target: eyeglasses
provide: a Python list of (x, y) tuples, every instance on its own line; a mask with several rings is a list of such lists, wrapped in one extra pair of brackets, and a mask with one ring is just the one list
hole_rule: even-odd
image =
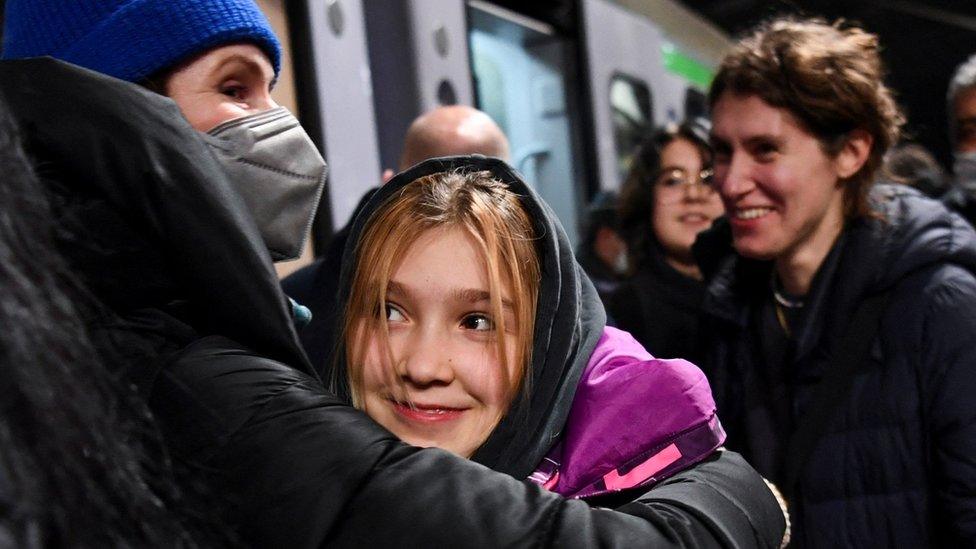
[(700, 196), (707, 196), (714, 192), (712, 185), (713, 172), (710, 168), (702, 170), (696, 174), (690, 174), (681, 168), (667, 169), (660, 173), (655, 180), (655, 185), (663, 200), (668, 202), (681, 200), (686, 192), (693, 190), (697, 191)]

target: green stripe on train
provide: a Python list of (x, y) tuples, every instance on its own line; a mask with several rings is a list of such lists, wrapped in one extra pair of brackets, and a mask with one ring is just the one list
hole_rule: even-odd
[(662, 57), (665, 68), (670, 72), (676, 75), (680, 76), (704, 89), (708, 88), (714, 76), (713, 70), (708, 66), (681, 52), (671, 44), (666, 44), (662, 46)]

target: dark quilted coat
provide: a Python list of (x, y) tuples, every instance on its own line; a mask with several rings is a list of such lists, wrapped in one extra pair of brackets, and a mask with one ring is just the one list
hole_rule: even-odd
[[(976, 545), (976, 267), (976, 234), (968, 224), (937, 202), (906, 188), (879, 185), (872, 196), (888, 221), (866, 220), (850, 222), (815, 282), (806, 303), (807, 319), (787, 369), (793, 424), (810, 409), (813, 390), (828, 366), (858, 304), (871, 295), (887, 292), (888, 300), (869, 353), (872, 363), (855, 374), (851, 392), (840, 402), (799, 474), (796, 486), (786, 486), (793, 521), (794, 547), (970, 547)], [(706, 367), (729, 438), (728, 446), (743, 453), (766, 476), (782, 483), (786, 452), (780, 452), (779, 463), (761, 466), (770, 457), (750, 449), (783, 447), (783, 441), (758, 440), (745, 421), (763, 405), (747, 397), (747, 386), (763, 369), (758, 335), (749, 325), (763, 299), (768, 299), (771, 264), (732, 255), (720, 264), (710, 283), (705, 305), (711, 328), (711, 361)], [(714, 229), (695, 246), (699, 253), (722, 231)]]

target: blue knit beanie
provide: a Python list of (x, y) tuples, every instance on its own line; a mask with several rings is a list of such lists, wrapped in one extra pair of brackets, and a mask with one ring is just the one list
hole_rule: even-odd
[(269, 58), (277, 76), (280, 66), (281, 50), (280, 45), (267, 20), (252, 0), (7, 0), (4, 21), (2, 59), (11, 59), (47, 55), (125, 80), (137, 82), (206, 50), (235, 42), (251, 42), (262, 48)]

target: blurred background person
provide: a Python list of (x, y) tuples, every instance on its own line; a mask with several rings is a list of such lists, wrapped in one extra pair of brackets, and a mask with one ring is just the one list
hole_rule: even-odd
[(885, 156), (884, 164), (885, 174), (891, 176), (894, 182), (908, 185), (933, 198), (938, 198), (946, 193), (949, 181), (942, 167), (928, 149), (918, 143), (902, 143), (892, 148)]
[(619, 212), (617, 207), (618, 199), (616, 192), (603, 191), (595, 196), (587, 213), (586, 229), (583, 236), (583, 241), (578, 250), (577, 259), (593, 283), (604, 305), (629, 272), (629, 262), (626, 244), (620, 232)]
[(952, 186), (942, 199), (948, 206), (958, 212), (972, 224), (976, 223), (976, 53), (958, 66), (950, 82), (947, 94), (947, 104), (949, 111), (950, 142), (952, 147)]
[(499, 126), (485, 113), (469, 106), (461, 105), (450, 105), (438, 107), (420, 116), (412, 122), (405, 136), (399, 167), (402, 171), (422, 161), (437, 157), (476, 154), (497, 158), (508, 161), (510, 153), (508, 140)]
[[(476, 154), (508, 160), (509, 144), (503, 132), (488, 115), (471, 107), (460, 105), (438, 107), (418, 117), (410, 126), (405, 137), (398, 168), (402, 171), (426, 159), (445, 156)], [(348, 224), (333, 235), (322, 257), (282, 280), (281, 287), (287, 295), (309, 311), (310, 316), (299, 329), (300, 340), (310, 360), (320, 375), (326, 371), (326, 365), (337, 345), (335, 320), (341, 306), (337, 301), (337, 292), (345, 245), (349, 229)], [(359, 201), (352, 220), (371, 195), (371, 190)], [(385, 170), (384, 182), (393, 176), (392, 170)]]
[(697, 363), (701, 358), (701, 347), (698, 336), (704, 287), (701, 274), (690, 250), (699, 232), (708, 228), (723, 212), (721, 199), (710, 186), (712, 154), (708, 144), (709, 122), (699, 118), (662, 128), (643, 142), (635, 156), (620, 197), (621, 231), (627, 242), (633, 276), (621, 285), (608, 302), (608, 312), (619, 328), (629, 332), (654, 355), (660, 357), (683, 357)]
[(877, 37), (857, 27), (813, 19), (776, 19), (758, 27), (731, 50), (722, 63), (710, 91), (716, 187), (725, 205), (728, 219), (698, 238), (696, 252), (716, 239), (736, 251), (711, 276), (705, 302), (710, 359), (705, 364), (731, 448), (744, 452), (759, 471), (782, 489), (790, 507), (794, 547), (955, 547), (976, 545), (976, 410), (971, 401), (976, 389), (976, 231), (938, 202), (901, 185), (875, 185), (885, 152), (898, 138), (904, 117), (885, 83)]

